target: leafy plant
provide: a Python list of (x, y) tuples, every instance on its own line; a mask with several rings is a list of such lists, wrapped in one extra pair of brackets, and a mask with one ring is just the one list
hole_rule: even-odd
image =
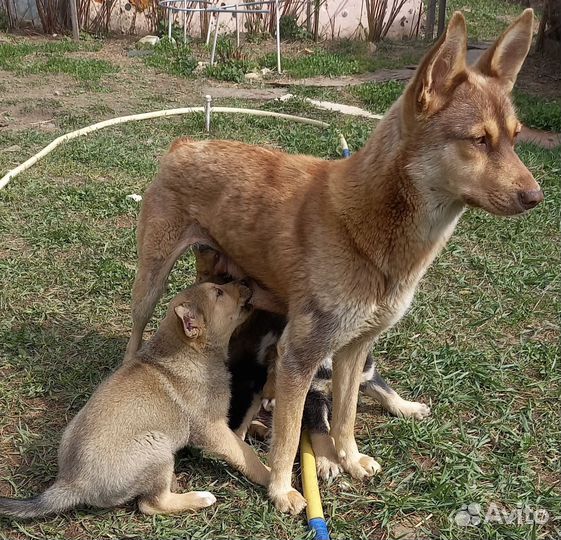
[(238, 47), (232, 35), (223, 35), (218, 38), (216, 48), (217, 64), (207, 67), (206, 72), (207, 76), (220, 80), (234, 82), (242, 82), (246, 73), (257, 67), (256, 63), (251, 61), (243, 47)]
[(145, 59), (146, 63), (150, 66), (172, 74), (185, 76), (191, 74), (197, 66), (198, 63), (189, 46), (179, 42), (170, 41), (164, 37), (154, 48), (154, 54)]
[(212, 66), (207, 66), (206, 71), (207, 76), (215, 79), (232, 82), (243, 82), (245, 74), (249, 72), (256, 67), (256, 64), (247, 60), (238, 60), (233, 59), (220, 62)]
[(282, 15), (279, 20), (280, 34), (282, 40), (295, 41), (302, 41), (311, 39), (311, 34), (303, 27), (299, 25), (296, 17), (292, 15)]

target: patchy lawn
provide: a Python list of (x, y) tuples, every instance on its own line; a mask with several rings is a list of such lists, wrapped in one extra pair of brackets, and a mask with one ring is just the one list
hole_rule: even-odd
[[(518, 152), (545, 189), (546, 201), (534, 211), (516, 219), (500, 219), (472, 209), (466, 213), (453, 239), (423, 280), (412, 310), (398, 326), (380, 340), (374, 351), (383, 373), (405, 397), (419, 397), (432, 405), (433, 417), (423, 422), (391, 418), (369, 399), (361, 398), (357, 428), (359, 447), (382, 462), (383, 474), (364, 484), (343, 477), (321, 488), (334, 539), (369, 538), (523, 539), (544, 537), (561, 527), (561, 432), (559, 414), (561, 375), (559, 361), (560, 260), (558, 219), (561, 199), (559, 153), (522, 144)], [(62, 146), (0, 192), (0, 272), (2, 276), (0, 339), (0, 495), (27, 497), (42, 491), (56, 476), (56, 449), (64, 426), (86, 401), (97, 384), (121, 361), (130, 328), (129, 303), (136, 260), (134, 229), (139, 206), (125, 196), (143, 192), (157, 171), (157, 160), (176, 136), (206, 137), (202, 114), (113, 127)], [(45, 51), (44, 40), (15, 40), (15, 50), (34, 48), (23, 61), (68, 65), (66, 59), (103, 61), (109, 65), (89, 87), (72, 70), (28, 71), (1, 66), (0, 169), (4, 172), (23, 161), (64, 131), (112, 116), (167, 107), (201, 105), (204, 81), (165, 75), (126, 55), (127, 41), (94, 42), (94, 48)], [(188, 449), (177, 460), (181, 490), (208, 489), (217, 496), (218, 504), (201, 513), (169, 517), (144, 517), (132, 504), (109, 510), (79, 509), (57, 517), (27, 522), (0, 520), (0, 538), (305, 538), (309, 538), (304, 517), (281, 516), (268, 502), (264, 492), (221, 463)], [(333, 128), (326, 130), (269, 119), (215, 114), (211, 136), (241, 140), (336, 159), (337, 129), (342, 130), (354, 151), (363, 144), (374, 124), (311, 109), (305, 102), (237, 102), (224, 100), (220, 103), (280, 110), (332, 121)], [(491, 523), (474, 527), (459, 527), (453, 518), (465, 503), (496, 504), (510, 510), (524, 505), (548, 510), (552, 520), (542, 526)], [(322, 93), (382, 112), (400, 92), (400, 85), (388, 84)], [(167, 299), (192, 281), (193, 260), (186, 255), (174, 270)], [(541, 105), (535, 115), (549, 117), (551, 109)], [(531, 114), (531, 106), (521, 100), (521, 114)]]

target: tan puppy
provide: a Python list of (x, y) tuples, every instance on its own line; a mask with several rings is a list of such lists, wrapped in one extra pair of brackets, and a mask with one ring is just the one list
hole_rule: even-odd
[(467, 205), (501, 216), (521, 214), (544, 200), (539, 185), (515, 153), (514, 141), (521, 128), (509, 95), (532, 42), (533, 10), (526, 10), (472, 67), (466, 64), (467, 33), (463, 15), (455, 12), (446, 31), (422, 61), (408, 87), (379, 124), (365, 146), (348, 159), (329, 161), (226, 141), (177, 140), (162, 161), (160, 173), (145, 194), (137, 231), (139, 263), (133, 291), (133, 327), (127, 354), (133, 354), (141, 343), (142, 332), (164, 288), (170, 271), (179, 255), (193, 242), (195, 228), (204, 229), (243, 271), (272, 292), (287, 309), (288, 323), (279, 344), (281, 356), (277, 370), (269, 494), (279, 510), (299, 512), (306, 502), (291, 486), (291, 475), (306, 394), (320, 363), (333, 359), (333, 416), (330, 433), (334, 441), (339, 466), (355, 478), (365, 478), (380, 469), (377, 461), (359, 452), (354, 436), (357, 396), (366, 355), (376, 337), (396, 323), (408, 309), (420, 279), (449, 238)]
[(225, 285), (204, 284), (185, 290), (173, 299), (156, 335), (143, 347), (134, 360), (124, 365), (100, 385), (88, 402), (70, 423), (63, 435), (59, 451), (59, 474), (54, 484), (41, 495), (27, 500), (0, 498), (0, 515), (27, 518), (63, 511), (82, 504), (99, 507), (113, 507), (138, 496), (140, 510), (147, 514), (179, 512), (203, 508), (215, 503), (215, 496), (205, 491), (179, 494), (170, 492), (174, 475), (174, 452), (188, 445), (198, 447), (219, 456), (238, 469), (254, 482), (266, 486), (269, 481), (269, 470), (260, 461), (252, 448), (242, 441), (228, 428), (227, 417), (230, 398), (229, 375), (226, 365), (228, 343), (233, 330), (246, 319), (251, 310), (248, 304), (252, 291), (238, 282)]

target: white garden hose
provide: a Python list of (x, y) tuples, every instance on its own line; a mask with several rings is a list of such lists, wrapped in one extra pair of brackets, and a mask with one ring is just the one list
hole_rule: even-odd
[[(120, 117), (115, 118), (96, 123), (81, 129), (68, 133), (57, 138), (39, 152), (17, 167), (9, 172), (0, 179), (0, 189), (2, 189), (15, 177), (22, 172), (28, 169), (60, 145), (65, 142), (98, 130), (111, 126), (128, 122), (163, 117), (179, 115), (197, 112), (205, 112), (206, 107), (187, 107), (182, 108), (163, 110)], [(227, 107), (212, 107), (212, 112), (248, 114), (267, 117), (274, 117), (325, 128), (329, 127), (328, 123), (308, 118), (287, 114), (264, 110)]]

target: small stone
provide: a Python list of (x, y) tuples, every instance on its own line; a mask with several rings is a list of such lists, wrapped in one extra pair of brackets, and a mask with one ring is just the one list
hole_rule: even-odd
[(262, 76), (258, 73), (251, 72), (246, 74), (245, 73), (244, 78), (247, 80), (259, 80), (261, 77)]
[(129, 199), (133, 200), (135, 202), (139, 202), (142, 200), (142, 196), (138, 194), (132, 193), (134, 194), (127, 195), (126, 198)]
[(139, 44), (153, 46), (157, 45), (160, 41), (160, 37), (152, 35), (148, 35), (141, 38), (138, 42)]
[(194, 73), (198, 73), (203, 71), (209, 64), (208, 62), (199, 61), (197, 64), (197, 65), (194, 70)]
[(61, 94), (61, 92), (57, 90), (56, 89), (53, 93), (53, 95), (58, 96), (62, 95)]

